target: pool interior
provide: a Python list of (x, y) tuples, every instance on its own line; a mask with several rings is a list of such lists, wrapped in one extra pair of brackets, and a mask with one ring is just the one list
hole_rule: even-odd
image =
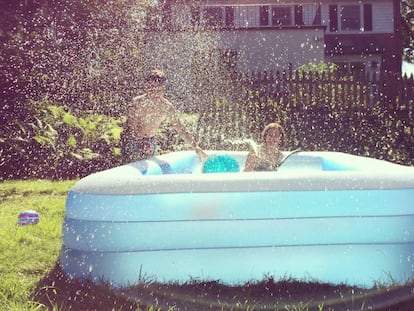
[[(356, 163), (354, 158), (352, 162), (347, 159), (331, 159), (326, 157), (295, 154), (289, 157), (278, 170), (282, 172), (297, 171), (356, 171), (361, 169), (357, 162)], [(153, 160), (149, 160), (151, 163), (146, 170), (141, 172), (145, 175), (174, 174), (202, 174), (202, 167), (203, 163), (199, 161), (197, 156), (192, 155), (188, 157), (184, 157), (176, 161), (162, 162)], [(234, 157), (238, 162), (240, 166), (240, 170), (239, 173), (243, 173), (246, 159), (246, 156), (240, 155), (234, 155)]]

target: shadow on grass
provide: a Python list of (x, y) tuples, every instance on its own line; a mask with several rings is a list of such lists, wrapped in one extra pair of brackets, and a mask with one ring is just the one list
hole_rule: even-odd
[(60, 263), (56, 263), (52, 271), (39, 282), (31, 296), (31, 300), (43, 305), (49, 309), (58, 310), (138, 310), (138, 303), (115, 294), (107, 284), (97, 285), (88, 280), (73, 280), (67, 277), (63, 272), (59, 264)]
[(265, 277), (263, 281), (247, 283), (241, 286), (226, 286), (217, 281), (205, 282), (194, 280), (182, 284), (174, 283), (162, 284), (150, 281), (126, 288), (113, 288), (107, 284), (96, 285), (86, 280), (72, 280), (66, 277), (57, 263), (52, 271), (40, 281), (33, 293), (31, 299), (36, 302), (45, 306), (50, 309), (65, 310), (211, 310), (360, 310), (414, 310), (414, 282), (408, 283), (402, 286), (379, 286), (369, 289), (348, 286), (343, 284), (335, 285), (310, 281), (298, 281), (288, 278), (276, 281), (271, 277)]

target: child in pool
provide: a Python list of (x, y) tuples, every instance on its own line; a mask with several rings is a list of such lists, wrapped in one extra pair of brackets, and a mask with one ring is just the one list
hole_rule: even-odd
[(285, 132), (283, 128), (280, 124), (276, 123), (270, 123), (263, 129), (262, 136), (263, 142), (261, 145), (251, 144), (249, 150), (246, 161), (244, 170), (245, 172), (254, 171), (272, 171), (276, 170), (284, 157), (280, 149), (284, 147), (285, 141)]

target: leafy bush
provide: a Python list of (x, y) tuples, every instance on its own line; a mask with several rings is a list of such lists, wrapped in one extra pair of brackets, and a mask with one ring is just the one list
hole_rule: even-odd
[(119, 165), (121, 161), (119, 144), (124, 118), (117, 119), (100, 114), (95, 115), (91, 112), (72, 112), (62, 107), (54, 105), (46, 101), (27, 103), (25, 107), (27, 115), (25, 118), (16, 119), (10, 123), (5, 137), (0, 138), (5, 147), (1, 155), (2, 179), (19, 178), (48, 178), (57, 179), (79, 177), (101, 169)]
[(322, 62), (321, 62), (317, 64), (311, 63), (300, 66), (296, 69), (296, 72), (319, 73), (319, 74), (328, 73), (332, 74), (337, 72), (338, 70), (338, 65), (334, 64), (329, 64)]
[[(122, 164), (122, 157), (120, 147), (120, 138), (125, 117), (116, 118), (88, 111), (69, 110), (63, 107), (54, 105), (46, 101), (32, 102), (19, 106), (19, 111), (11, 115), (3, 137), (0, 137), (0, 141), (4, 147), (0, 152), (0, 179), (33, 178), (65, 179), (85, 176), (91, 173), (102, 170)], [(157, 134), (159, 141), (157, 154), (181, 150), (189, 148), (168, 121), (163, 123)], [(191, 115), (182, 115), (181, 118), (186, 127), (195, 131), (197, 120), (197, 114)], [(18, 113), (20, 117), (14, 117)]]

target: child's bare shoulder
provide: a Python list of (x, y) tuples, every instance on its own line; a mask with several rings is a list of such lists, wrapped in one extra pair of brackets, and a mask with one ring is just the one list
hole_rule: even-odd
[(147, 96), (144, 94), (136, 96), (132, 99), (132, 104), (140, 102), (144, 100)]
[(128, 105), (128, 109), (131, 110), (138, 110), (142, 107), (144, 102), (145, 102), (146, 97), (145, 93), (144, 95), (140, 95), (136, 96), (132, 99)]

